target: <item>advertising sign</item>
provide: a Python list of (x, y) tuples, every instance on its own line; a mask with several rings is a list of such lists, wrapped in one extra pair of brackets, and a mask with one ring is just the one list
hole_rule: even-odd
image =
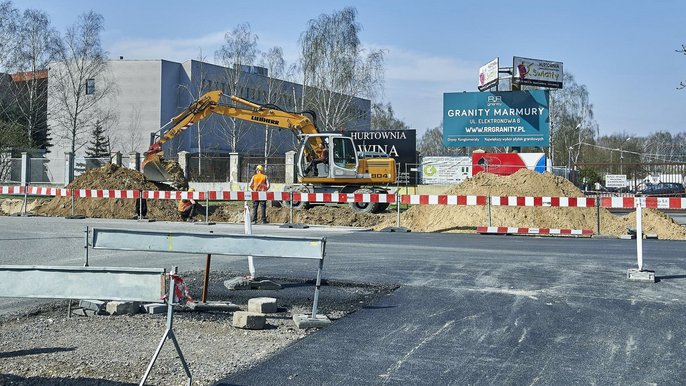
[(462, 182), (466, 179), (471, 176), (471, 172), (472, 166), (471, 157), (466, 156), (452, 157), (446, 156), (442, 157), (438, 156), (423, 157), (421, 165), (421, 178), (422, 184), (454, 184)]
[(513, 57), (513, 82), (521, 85), (525, 85), (550, 88), (563, 88), (563, 62), (546, 61), (542, 60), (517, 57)]
[(346, 131), (343, 135), (350, 136), (353, 140), (359, 152), (364, 152), (371, 156), (384, 156), (384, 154), (394, 158), (399, 168), (399, 179), (404, 183), (416, 184), (417, 180), (417, 176), (416, 165), (417, 161), (416, 140), (416, 130), (410, 129), (408, 130), (387, 130), (365, 131)]
[(479, 80), (478, 89), (481, 91), (488, 89), (498, 84), (499, 76), (499, 57), (490, 62), (480, 68), (479, 73)]
[(472, 175), (476, 175), (480, 172), (484, 172), (501, 175), (510, 175), (523, 168), (529, 169), (539, 173), (546, 172), (546, 158), (545, 153), (475, 153), (472, 154)]
[(443, 132), (443, 142), (445, 147), (459, 147), (532, 146), (545, 147), (549, 146), (549, 96), (548, 91), (540, 90), (526, 91), (444, 93)]

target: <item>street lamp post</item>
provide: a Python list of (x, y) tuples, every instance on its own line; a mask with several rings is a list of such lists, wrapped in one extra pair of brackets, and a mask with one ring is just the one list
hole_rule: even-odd
[(629, 137), (620, 145), (619, 152), (620, 150), (620, 174), (623, 174), (623, 158), (624, 160), (623, 151), (623, 147), (628, 141), (632, 139), (633, 138)]
[(567, 179), (570, 180), (571, 175), (572, 157), (572, 153), (573, 147), (571, 146), (569, 146), (568, 151), (568, 162), (567, 175)]

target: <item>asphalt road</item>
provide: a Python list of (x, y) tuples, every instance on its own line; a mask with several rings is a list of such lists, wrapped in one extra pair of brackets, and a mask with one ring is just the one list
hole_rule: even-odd
[[(636, 242), (629, 240), (404, 233), (353, 232), (347, 229), (312, 228), (304, 230), (288, 230), (269, 225), (255, 227), (255, 233), (327, 237), (327, 253), (323, 278), (400, 285), (394, 293), (277, 353), (259, 366), (225, 379), (222, 384), (255, 385), (259, 384), (394, 385), (418, 384), (475, 385), (556, 385), (561, 384), (678, 385), (686, 378), (686, 328), (682, 320), (686, 310), (686, 264), (683, 241), (643, 240), (645, 267), (656, 271), (658, 283), (626, 282), (626, 270), (636, 267)], [(198, 230), (203, 233), (208, 228), (179, 223), (140, 223), (129, 221), (0, 217), (4, 231), (0, 239), (0, 264), (83, 265), (84, 226)], [(89, 258), (94, 266), (180, 266), (182, 270), (198, 270), (204, 267), (203, 257), (125, 252), (94, 251)], [(312, 261), (275, 259), (256, 259), (257, 274), (312, 278)], [(214, 269), (246, 269), (244, 258), (213, 258)], [(213, 231), (242, 233), (242, 226), (219, 225)], [(0, 308), (9, 309), (12, 305), (3, 301)], [(326, 286), (319, 301), (326, 302)]]

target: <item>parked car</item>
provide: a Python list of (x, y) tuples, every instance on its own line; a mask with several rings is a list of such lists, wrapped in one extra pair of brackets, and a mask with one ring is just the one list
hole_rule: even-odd
[(686, 195), (686, 191), (683, 185), (679, 183), (669, 183), (661, 182), (656, 184), (649, 184), (644, 188), (640, 190), (635, 194), (638, 196), (656, 196), (673, 197), (675, 196), (680, 197)]

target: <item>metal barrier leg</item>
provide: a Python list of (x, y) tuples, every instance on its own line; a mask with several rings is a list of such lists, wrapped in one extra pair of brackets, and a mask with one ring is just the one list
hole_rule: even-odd
[(173, 308), (176, 303), (175, 291), (175, 284), (174, 277), (177, 273), (177, 267), (173, 267), (171, 272), (168, 295), (167, 296), (168, 307), (167, 316), (167, 328), (153, 356), (139, 385), (143, 386), (149, 375), (155, 362), (161, 351), (167, 338), (171, 339), (174, 345), (185, 372), (188, 377), (188, 385), (192, 385), (192, 376), (186, 361), (173, 331)]

